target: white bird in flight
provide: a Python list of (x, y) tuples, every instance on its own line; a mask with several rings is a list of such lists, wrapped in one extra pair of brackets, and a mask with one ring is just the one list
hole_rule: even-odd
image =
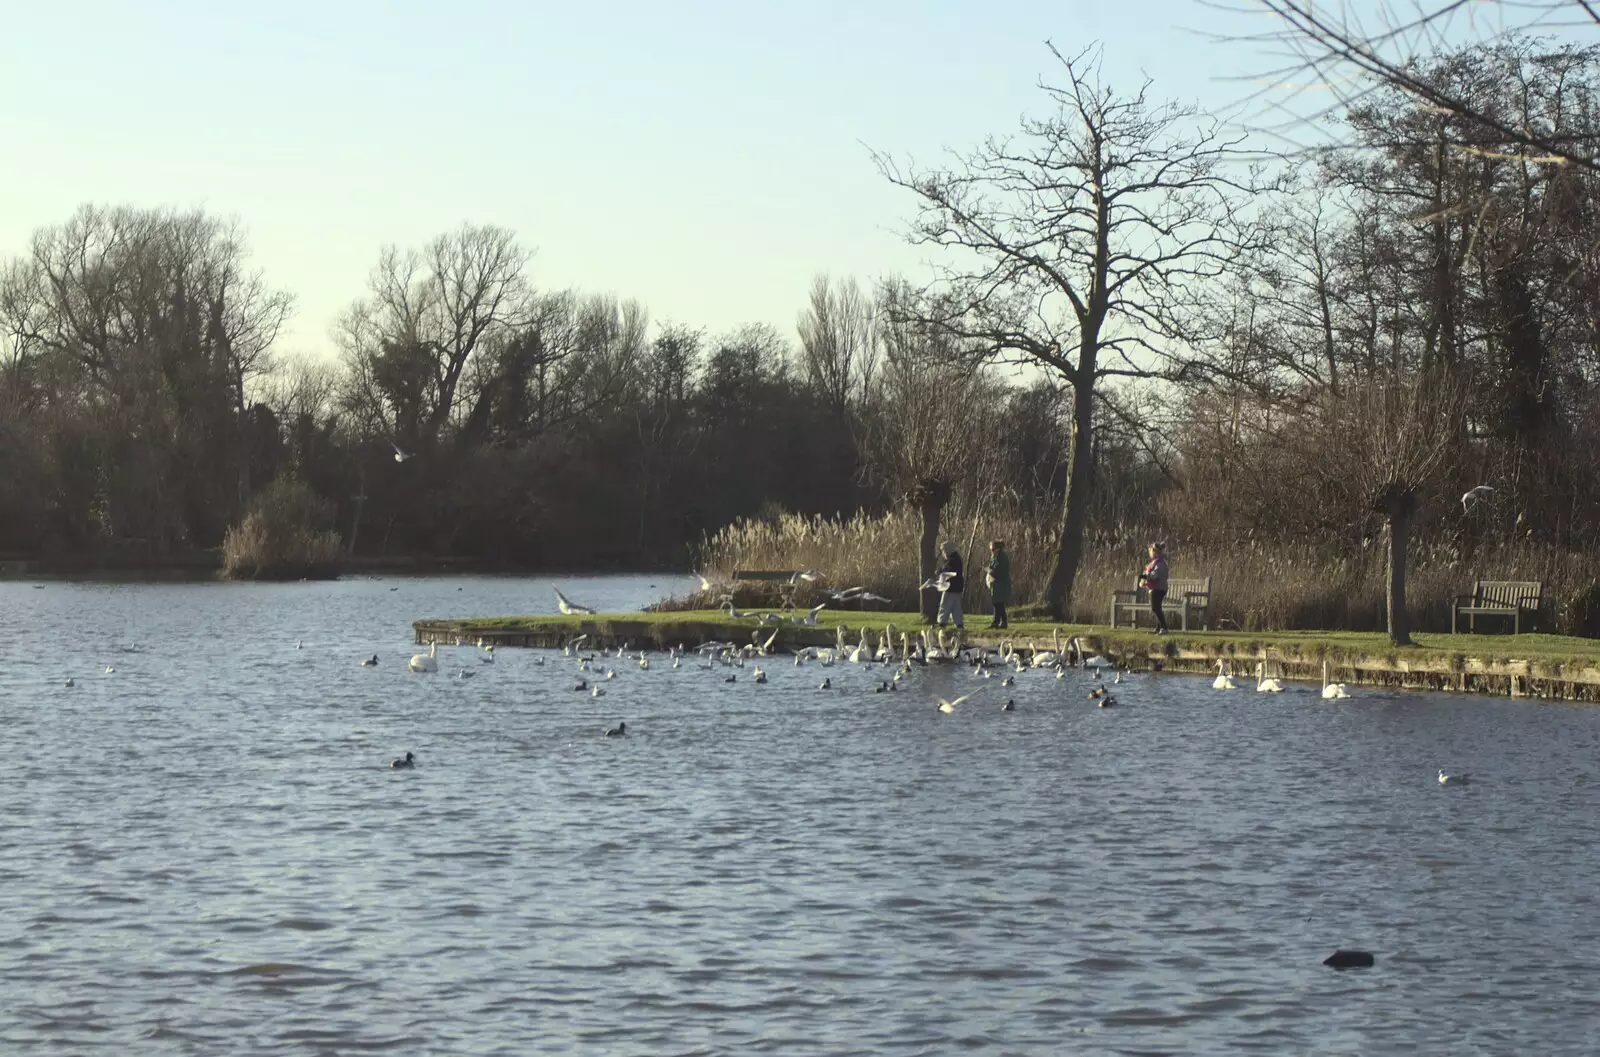
[(944, 572), (925, 581), (920, 585), (921, 589), (934, 589), (940, 592), (946, 592), (954, 578), (954, 572)]
[(1488, 499), (1495, 489), (1487, 485), (1478, 485), (1464, 493), (1461, 498), (1464, 513), (1470, 512), (1471, 507), (1478, 503)]
[(557, 588), (553, 588), (560, 612), (565, 615), (582, 614), (593, 614), (597, 611), (592, 608), (574, 603), (570, 600)]
[(394, 453), (394, 460), (398, 463), (403, 463), (413, 455), (404, 451), (391, 440), (391, 447)]
[(938, 710), (943, 713), (952, 713), (956, 707), (971, 697), (971, 694), (966, 694), (958, 697), (951, 701), (940, 698), (938, 700)]

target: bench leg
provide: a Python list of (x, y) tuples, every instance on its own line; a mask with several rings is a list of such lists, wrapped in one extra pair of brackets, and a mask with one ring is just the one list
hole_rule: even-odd
[(1453, 605), (1451, 616), (1451, 634), (1453, 635), (1457, 634), (1457, 610)]

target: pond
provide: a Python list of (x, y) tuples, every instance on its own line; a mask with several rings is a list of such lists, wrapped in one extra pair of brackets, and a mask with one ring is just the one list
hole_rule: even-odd
[[(0, 1049), (198, 1054), (780, 1053), (1589, 1053), (1599, 1013), (1593, 879), (1600, 825), (1600, 709), (1364, 689), (1333, 703), (1298, 685), (1279, 695), (1213, 690), (1205, 678), (1137, 675), (1114, 687), (1118, 708), (1095, 708), (1089, 672), (1025, 673), (1009, 689), (962, 668), (920, 668), (881, 694), (888, 670), (779, 660), (702, 671), (697, 660), (602, 658), (587, 676), (558, 651), (440, 649), (437, 675), (409, 673), (412, 619), (554, 611), (553, 586), (598, 609), (636, 608), (689, 586), (685, 577), (394, 578), (283, 585), (0, 583), (0, 720), (7, 735), (0, 803)], [(1320, 965), (1339, 946), (1375, 952), (1375, 968), (1339, 973)], [(1440, 787), (1437, 768), (1472, 773), (1470, 786)], [(973, 693), (947, 715), (934, 702)], [(387, 766), (411, 750), (415, 770)]]

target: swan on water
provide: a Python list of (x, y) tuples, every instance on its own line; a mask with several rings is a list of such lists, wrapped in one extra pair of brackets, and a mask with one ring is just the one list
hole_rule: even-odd
[(1051, 666), (1061, 661), (1062, 657), (1059, 629), (1053, 628), (1052, 633), (1053, 651), (1041, 651), (1034, 647), (1032, 658), (1032, 666), (1037, 668)]
[(428, 653), (414, 655), (409, 662), (409, 669), (415, 672), (436, 672), (438, 668), (436, 653), (436, 643), (430, 643), (430, 649)]
[(1265, 677), (1265, 662), (1259, 662), (1257, 666), (1258, 680), (1256, 690), (1260, 692), (1283, 692), (1284, 688), (1277, 679)]
[(576, 604), (569, 599), (557, 588), (553, 588), (560, 612), (565, 615), (584, 614), (592, 615), (597, 611), (592, 608)]
[(1447, 774), (1441, 767), (1438, 772), (1438, 783), (1442, 785), (1449, 784), (1454, 784), (1461, 785), (1470, 784), (1469, 776), (1464, 774), (1456, 775)]
[(1232, 689), (1236, 687), (1227, 673), (1225, 669), (1225, 661), (1218, 660), (1218, 670), (1219, 674), (1212, 684), (1214, 689)]
[(1342, 699), (1350, 696), (1346, 691), (1344, 683), (1330, 683), (1329, 678), (1329, 665), (1325, 659), (1322, 666), (1323, 687), (1320, 695), (1325, 699)]

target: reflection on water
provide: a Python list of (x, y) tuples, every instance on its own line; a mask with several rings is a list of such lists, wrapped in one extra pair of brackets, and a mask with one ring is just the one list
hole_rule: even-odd
[[(1094, 708), (1087, 675), (1024, 675), (1008, 690), (955, 669), (916, 671), (897, 694), (872, 694), (883, 670), (770, 663), (767, 686), (695, 668), (616, 662), (602, 699), (575, 692), (573, 662), (554, 653), (441, 649), (437, 676), (406, 673), (413, 618), (552, 610), (549, 579), (437, 578), (270, 585), (0, 585), (0, 719), (7, 736), (0, 800), (0, 1051), (187, 1053), (786, 1053), (1586, 1053), (1592, 1048), (1597, 920), (1591, 905), (1600, 709), (1375, 691), (1333, 704), (1298, 686), (1281, 695), (1213, 691), (1203, 678), (1135, 677), (1119, 688), (1119, 709)], [(603, 608), (635, 607), (685, 585), (680, 578), (561, 579), (572, 599)], [(1319, 963), (1340, 945), (1377, 951), (1375, 970), (1337, 974)], [(1474, 785), (1440, 789), (1437, 767), (1473, 773)], [(978, 689), (950, 716), (932, 703)], [(421, 762), (412, 772), (386, 766), (409, 749)], [(627, 737), (599, 736), (623, 719)]]

